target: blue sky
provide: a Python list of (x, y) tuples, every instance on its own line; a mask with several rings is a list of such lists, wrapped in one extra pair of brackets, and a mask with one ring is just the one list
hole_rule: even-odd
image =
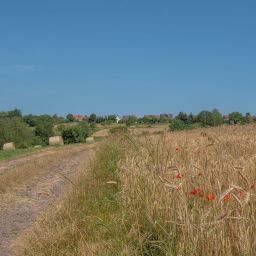
[(144, 0), (101, 0), (87, 1), (46, 0), (42, 1), (26, 0), (9, 0), (0, 2), (0, 110), (7, 110), (17, 107), (25, 113), (43, 114), (44, 113), (64, 115), (68, 113), (88, 114), (94, 112), (98, 114), (139, 114), (176, 113), (182, 111), (195, 113), (203, 109), (212, 109), (216, 107), (224, 113), (235, 111), (256, 113), (256, 0), (218, 0), (213, 1), (197, 0), (162, 1)]

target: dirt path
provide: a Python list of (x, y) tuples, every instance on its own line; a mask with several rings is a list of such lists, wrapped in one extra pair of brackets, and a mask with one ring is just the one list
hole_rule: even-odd
[[(20, 185), (13, 193), (18, 200), (14, 200), (3, 202), (4, 205), (8, 203), (8, 207), (0, 207), (0, 256), (6, 256), (11, 255), (10, 250), (10, 245), (14, 240), (34, 223), (39, 216), (43, 213), (64, 194), (65, 190), (71, 185), (70, 179), (77, 171), (85, 166), (94, 149), (87, 145), (86, 147), (82, 147), (74, 152), (70, 151), (68, 156), (66, 155), (60, 155), (56, 152), (55, 159), (49, 163), (46, 162), (48, 172), (44, 170), (43, 175), (36, 175), (26, 184)], [(54, 153), (45, 152), (37, 155), (25, 157), (19, 160), (8, 161), (8, 163), (1, 164), (5, 172), (11, 172), (13, 168), (17, 168), (21, 163), (26, 164), (28, 161), (31, 167), (31, 162), (35, 161), (35, 169), (37, 168), (36, 163), (36, 159), (40, 156), (41, 161), (45, 158), (47, 162), (49, 155)]]

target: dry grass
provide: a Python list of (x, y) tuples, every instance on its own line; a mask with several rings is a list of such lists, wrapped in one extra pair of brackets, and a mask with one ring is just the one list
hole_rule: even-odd
[(256, 199), (255, 195), (256, 171), (256, 131), (255, 126), (237, 126), (173, 133), (135, 138), (127, 136), (119, 138), (110, 139), (98, 154), (89, 174), (82, 172), (76, 184), (76, 188), (58, 208), (45, 219), (20, 243), (21, 247), (26, 249), (24, 255), (189, 255), (256, 255)]
[(21, 186), (29, 185), (27, 184), (35, 177), (40, 178), (38, 177), (43, 176), (48, 172), (56, 165), (58, 165), (61, 159), (66, 159), (70, 157), (83, 149), (86, 146), (79, 146), (75, 147), (66, 147), (61, 149), (59, 148), (53, 149), (39, 153), (40, 157), (35, 157), (38, 155), (34, 154), (30, 156), (24, 157), (29, 159), (23, 163), (8, 167), (9, 163), (7, 162), (2, 165), (6, 165), (6, 169), (0, 173), (0, 198), (6, 194), (18, 189)]

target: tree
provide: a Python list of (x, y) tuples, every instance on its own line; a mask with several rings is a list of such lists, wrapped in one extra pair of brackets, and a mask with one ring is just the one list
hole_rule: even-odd
[(188, 127), (185, 123), (185, 122), (179, 119), (173, 119), (175, 120), (171, 120), (169, 127), (171, 131), (184, 130)]
[(22, 119), (18, 117), (14, 117), (10, 118), (11, 117), (6, 117), (4, 118), (0, 118), (0, 147), (2, 147), (4, 143), (10, 142), (14, 142), (15, 146), (18, 148), (25, 148), (31, 145), (32, 145), (33, 137), (34, 137), (33, 132), (22, 120)]
[(204, 126), (212, 126), (214, 125), (213, 116), (212, 112), (208, 111), (201, 111), (197, 116), (198, 123), (199, 121), (202, 125), (202, 126), (206, 127)]
[(70, 122), (74, 122), (75, 119), (74, 118), (73, 114), (69, 113), (68, 115), (67, 113), (66, 119)]
[(91, 123), (95, 123), (97, 119), (97, 118), (96, 114), (92, 113), (89, 118), (89, 122)]
[(195, 122), (195, 118), (193, 114), (191, 112), (188, 116), (188, 124), (193, 124)]
[(35, 135), (41, 138), (43, 144), (47, 145), (48, 143), (49, 137), (53, 136), (54, 135), (53, 128), (53, 124), (52, 120), (51, 120), (45, 116), (44, 117), (42, 116), (40, 120), (38, 122), (35, 128)]
[(126, 125), (129, 126), (136, 124), (137, 121), (137, 117), (134, 115), (131, 116), (130, 115), (126, 121)]
[(221, 113), (216, 109), (215, 108), (212, 112), (212, 118), (213, 126), (218, 126), (222, 124), (223, 124), (223, 118)]
[(229, 114), (230, 121), (234, 123), (235, 124), (244, 124), (246, 123), (246, 119), (241, 113), (237, 112), (231, 112), (233, 113)]
[(31, 114), (24, 116), (23, 119), (25, 123), (26, 123), (31, 127), (32, 127), (36, 126), (37, 120), (37, 116), (35, 116)]
[(175, 119), (176, 119), (183, 121), (186, 125), (188, 122), (188, 117), (186, 113), (182, 112), (180, 112), (176, 117)]
[(22, 118), (22, 114), (20, 110), (16, 108), (14, 110), (10, 111), (8, 111), (8, 117), (12, 118), (13, 117), (17, 117)]

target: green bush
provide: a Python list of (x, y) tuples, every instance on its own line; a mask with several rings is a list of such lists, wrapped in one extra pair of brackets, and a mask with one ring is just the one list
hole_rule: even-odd
[(53, 128), (53, 124), (52, 120), (51, 120), (47, 118), (42, 118), (37, 124), (35, 128), (35, 135), (39, 137), (42, 141), (43, 144), (46, 145), (48, 144), (49, 137), (53, 136), (54, 135)]
[(4, 118), (0, 118), (0, 145), (1, 149), (4, 143), (13, 142), (17, 148), (24, 148), (28, 147), (32, 145), (34, 136), (33, 131), (33, 130), (26, 125), (22, 120), (20, 117), (6, 117)]
[(65, 127), (62, 131), (62, 135), (65, 144), (76, 143), (81, 143), (86, 141), (86, 138), (90, 136), (92, 132), (92, 131), (88, 124), (84, 123), (80, 123), (79, 125), (75, 126)]
[(185, 122), (179, 119), (175, 119), (171, 121), (169, 126), (171, 131), (184, 130), (189, 127), (188, 126), (188, 125), (185, 124)]

